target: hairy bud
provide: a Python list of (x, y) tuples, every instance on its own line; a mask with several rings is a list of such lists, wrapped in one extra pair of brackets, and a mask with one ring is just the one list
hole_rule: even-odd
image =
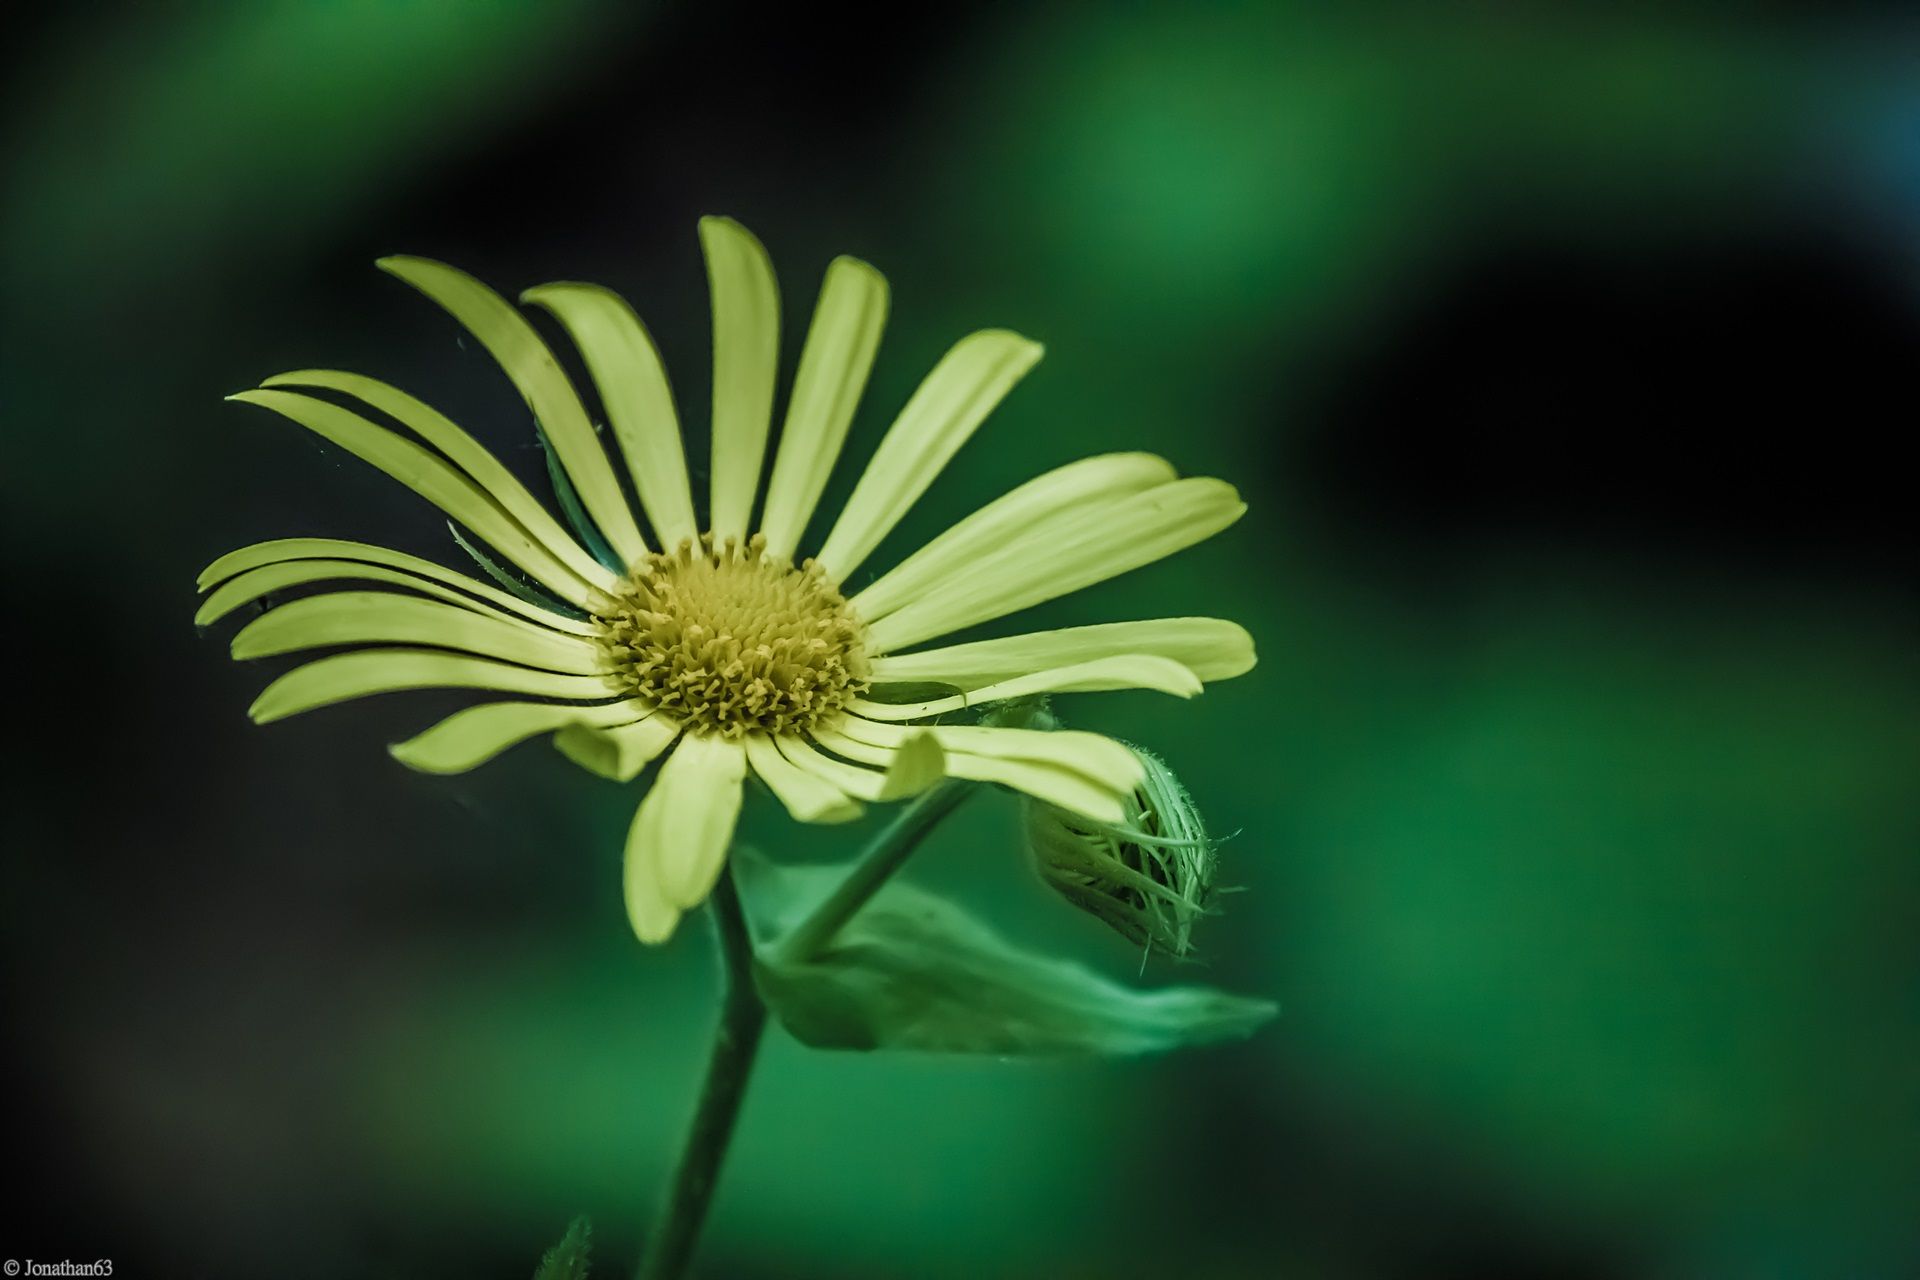
[(1216, 863), (1215, 847), (1188, 792), (1166, 765), (1147, 752), (1133, 748), (1145, 766), (1145, 779), (1132, 795), (1125, 820), (1116, 824), (1099, 823), (1036, 800), (1027, 802), (1026, 827), (1028, 847), (1042, 879), (1071, 903), (1095, 916), (1133, 942), (1178, 958), (1190, 955), (1193, 926), (1205, 910)]

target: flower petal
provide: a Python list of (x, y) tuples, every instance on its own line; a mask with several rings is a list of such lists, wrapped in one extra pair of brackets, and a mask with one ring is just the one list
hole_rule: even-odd
[(476, 653), (537, 668), (580, 675), (593, 675), (605, 669), (605, 659), (599, 647), (584, 638), (558, 633), (521, 620), (487, 616), (456, 606), (394, 592), (334, 592), (292, 601), (266, 612), (238, 632), (231, 643), (234, 658), (246, 660), (332, 645), (375, 643), (421, 644)]
[(379, 259), (378, 266), (428, 296), (474, 334), (494, 357), (525, 398), (598, 528), (621, 557), (631, 564), (645, 555), (647, 548), (601, 444), (578, 397), (554, 356), (523, 315), (487, 286), (453, 267), (424, 258), (400, 256)]
[(716, 539), (745, 539), (766, 450), (777, 373), (779, 312), (778, 292), (770, 260), (758, 240), (731, 218), (705, 217), (699, 227), (709, 278), (713, 317), (713, 393), (710, 527)]
[[(1128, 792), (1062, 761), (1040, 758), (1036, 755), (993, 755), (946, 749), (944, 767), (947, 776), (1008, 786), (1098, 821), (1119, 822), (1125, 814), (1123, 798)], [(886, 759), (892, 749), (830, 729), (815, 735), (823, 745), (852, 759), (878, 764)]]
[(465, 475), (435, 453), (342, 407), (310, 396), (275, 390), (256, 390), (227, 397), (275, 411), (345, 449), (392, 476), (474, 532), (559, 597), (591, 612), (604, 596), (598, 580), (588, 580), (559, 559)]
[(877, 653), (889, 652), (1041, 603), (1171, 555), (1224, 529), (1242, 515), (1246, 507), (1233, 487), (1219, 480), (1197, 478), (1174, 481), (1084, 513), (1037, 543), (1022, 542), (984, 555), (943, 583), (941, 588), (871, 624), (869, 642)]
[[(283, 538), (251, 544), (223, 555), (201, 572), (195, 585), (202, 592), (233, 577), (261, 568), (304, 559), (335, 559), (383, 565), (457, 587), (498, 604), (529, 617), (583, 635), (596, 634), (592, 624), (534, 604), (527, 599), (431, 561), (377, 545), (331, 538)], [(458, 526), (449, 525), (459, 541)], [(476, 549), (468, 545), (469, 555)]]
[(1007, 330), (986, 330), (969, 335), (953, 346), (918, 388), (882, 440), (817, 558), (831, 578), (843, 583), (887, 535), (1002, 398), (1041, 359), (1041, 345)]
[(379, 693), (436, 687), (486, 689), (561, 699), (588, 701), (618, 697), (625, 693), (624, 685), (610, 677), (559, 674), (444, 650), (392, 648), (362, 650), (320, 658), (281, 675), (260, 694), (248, 712), (255, 722), (263, 724), (323, 706)]
[(671, 745), (682, 729), (681, 722), (662, 712), (655, 711), (643, 718), (613, 727), (600, 727), (582, 723), (563, 728), (554, 738), (555, 748), (576, 764), (602, 777), (618, 782), (630, 781)]
[(263, 387), (317, 387), (349, 394), (406, 426), (461, 469), (517, 523), (579, 576), (603, 590), (612, 588), (617, 578), (584, 549), (528, 490), (488, 449), (442, 414), (404, 391), (376, 379), (341, 371), (305, 370), (267, 378)]
[(635, 490), (663, 548), (672, 548), (700, 534), (692, 502), (681, 428), (667, 375), (655, 343), (636, 313), (618, 294), (596, 285), (559, 281), (522, 292), (521, 302), (546, 308), (566, 328), (583, 355), (624, 456)]
[(798, 821), (813, 823), (838, 823), (853, 820), (863, 813), (863, 806), (834, 783), (793, 763), (782, 754), (772, 738), (766, 735), (751, 735), (745, 739), (747, 758), (753, 770)]
[[(407, 588), (490, 617), (510, 619), (514, 616), (585, 638), (597, 634), (592, 624), (544, 609), (469, 578), (464, 583), (471, 596), (415, 574), (370, 563), (335, 559), (294, 559), (255, 568), (223, 583), (203, 602), (194, 619), (196, 626), (209, 626), (238, 608), (288, 588), (325, 581), (352, 580), (382, 582)], [(462, 576), (447, 570), (446, 577), (458, 580)], [(504, 607), (495, 609), (492, 601), (497, 600)]]
[(833, 731), (816, 732), (815, 737), (836, 751), (841, 749), (840, 737), (877, 747), (897, 749), (915, 734), (931, 734), (949, 755), (964, 754), (986, 758), (1027, 760), (1073, 770), (1119, 793), (1129, 792), (1144, 779), (1144, 767), (1134, 752), (1116, 740), (1095, 733), (1070, 730), (1054, 731), (971, 725), (888, 725), (848, 714), (836, 723)]
[[(651, 945), (663, 944), (670, 938), (684, 913), (666, 900), (656, 870), (644, 855), (637, 819), (629, 832), (623, 868), (624, 895), (631, 927), (642, 942)], [(651, 799), (659, 786), (657, 781), (641, 804)]]
[(1038, 670), (1126, 654), (1152, 654), (1178, 662), (1208, 682), (1239, 676), (1254, 667), (1255, 655), (1251, 636), (1238, 624), (1221, 619), (1190, 617), (1109, 623), (1008, 636), (908, 654), (887, 655), (871, 660), (871, 677), (874, 683), (939, 683), (970, 690)]
[(1162, 458), (1146, 453), (1115, 453), (1087, 458), (1059, 467), (1025, 483), (954, 525), (853, 597), (851, 604), (869, 623), (927, 594), (943, 590), (946, 578), (982, 556), (1016, 539), (1043, 539), (1064, 522), (1093, 505), (1161, 485), (1176, 478), (1174, 468)]
[(405, 569), (442, 581), (453, 581), (465, 577), (430, 561), (376, 545), (340, 539), (293, 537), (268, 540), (247, 545), (223, 554), (201, 571), (196, 580), (196, 590), (203, 592), (228, 579), (262, 566), (309, 558), (330, 558), (353, 559)]
[(1100, 823), (1118, 823), (1126, 819), (1125, 794), (1116, 792), (1074, 770), (1046, 762), (1014, 758), (994, 758), (954, 752), (949, 758), (949, 772), (956, 777), (999, 784)]
[(467, 708), (440, 721), (414, 737), (392, 745), (388, 750), (397, 760), (415, 770), (435, 774), (454, 774), (469, 771), (522, 741), (573, 724), (611, 725), (648, 713), (647, 708), (631, 701), (587, 706), (572, 706), (547, 703), (495, 702)]
[(828, 267), (791, 391), (761, 523), (770, 556), (792, 560), (838, 456), (871, 369), (887, 318), (889, 295), (886, 279), (869, 264), (843, 256)]
[(681, 914), (704, 900), (721, 871), (739, 814), (746, 759), (742, 742), (706, 735), (688, 735), (663, 765), (655, 783), (638, 809), (629, 835), (625, 863), (626, 898), (633, 927), (643, 943), (660, 943), (670, 936)]
[(1190, 669), (1169, 659), (1150, 655), (1122, 655), (1028, 674), (965, 694), (913, 704), (886, 704), (862, 699), (851, 702), (849, 710), (868, 719), (882, 721), (908, 721), (957, 711), (973, 706), (1043, 693), (1089, 692), (1128, 689), (1148, 689), (1188, 698), (1202, 691), (1202, 682)]
[(773, 739), (780, 753), (792, 763), (828, 781), (850, 795), (867, 802), (883, 802), (901, 799), (924, 791), (945, 776), (945, 754), (931, 734), (922, 733), (902, 740), (898, 747), (872, 749), (864, 759), (881, 767), (878, 771), (831, 758), (797, 737), (783, 736)]

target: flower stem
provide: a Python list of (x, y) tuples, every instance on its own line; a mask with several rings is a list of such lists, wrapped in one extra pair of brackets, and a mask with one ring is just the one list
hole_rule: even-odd
[[(768, 1012), (753, 982), (754, 951), (731, 871), (722, 875), (709, 901), (722, 956), (725, 987), (721, 1013), (704, 1086), (660, 1226), (650, 1241), (636, 1280), (679, 1280), (693, 1256), (750, 1077)], [(931, 830), (975, 789), (971, 783), (949, 779), (921, 795), (869, 844), (836, 889), (778, 944), (783, 959), (803, 960), (817, 953), (904, 862)]]
[(866, 847), (849, 873), (826, 898), (778, 943), (782, 958), (794, 963), (814, 956), (906, 860), (928, 833), (975, 789), (973, 783), (949, 778), (921, 795)]
[(665, 1214), (649, 1244), (637, 1280), (678, 1280), (692, 1259), (740, 1110), (766, 1021), (766, 1009), (753, 985), (752, 949), (738, 894), (730, 872), (722, 875), (709, 901), (719, 943), (725, 984), (721, 1011), (705, 1082), (674, 1180)]

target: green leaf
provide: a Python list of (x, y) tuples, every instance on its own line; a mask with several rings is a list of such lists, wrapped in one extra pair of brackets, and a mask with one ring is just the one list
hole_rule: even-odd
[(525, 579), (501, 565), (465, 536), (454, 522), (448, 520), (448, 528), (455, 541), (495, 583), (525, 602), (574, 618), (585, 618), (585, 614), (579, 610), (547, 595)]
[(896, 1049), (1009, 1056), (1130, 1055), (1246, 1037), (1278, 1012), (1273, 1004), (1196, 986), (1139, 991), (1114, 983), (1084, 965), (1019, 949), (959, 907), (937, 896), (896, 882), (879, 891), (818, 956), (783, 957), (777, 943), (845, 875), (843, 868), (783, 867), (743, 848), (733, 858), (757, 941), (756, 984), (770, 1009), (797, 1039), (815, 1048)]
[(617, 574), (626, 572), (627, 567), (614, 552), (585, 508), (557, 453), (541, 427), (536, 422), (535, 431), (545, 457), (550, 480), (566, 521), (589, 552), (600, 564)]
[(587, 1280), (589, 1273), (590, 1249), (590, 1223), (586, 1217), (578, 1217), (571, 1223), (561, 1241), (545, 1254), (532, 1280)]

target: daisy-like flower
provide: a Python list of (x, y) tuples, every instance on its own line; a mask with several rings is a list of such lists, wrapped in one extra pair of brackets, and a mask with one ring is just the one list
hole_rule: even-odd
[[(323, 537), (258, 543), (223, 556), (200, 576), (202, 626), (252, 602), (281, 598), (233, 638), (236, 659), (346, 646), (274, 679), (250, 709), (257, 723), (376, 693), (437, 686), (512, 695), (463, 710), (390, 749), (403, 764), (431, 773), (460, 773), (542, 733), (582, 767), (623, 782), (665, 756), (630, 828), (624, 863), (625, 901), (637, 936), (657, 944), (708, 894), (723, 866), (750, 773), (803, 822), (838, 822), (951, 777), (1001, 784), (1097, 822), (1119, 822), (1143, 772), (1136, 755), (1095, 733), (937, 723), (968, 706), (1041, 693), (1146, 687), (1184, 696), (1254, 665), (1248, 633), (1223, 619), (1167, 618), (1076, 627), (932, 648), (928, 643), (1125, 572), (1198, 542), (1237, 520), (1245, 506), (1223, 481), (1179, 477), (1163, 459), (1141, 453), (1101, 454), (1046, 473), (981, 508), (878, 577), (852, 588), (871, 555), (1000, 400), (1040, 359), (1040, 345), (1003, 329), (976, 332), (952, 346), (899, 412), (813, 556), (799, 552), (870, 372), (889, 306), (886, 280), (868, 264), (842, 256), (827, 269), (763, 489), (777, 379), (779, 304), (772, 266), (758, 240), (732, 220), (708, 217), (699, 225), (712, 295), (714, 354), (710, 481), (705, 524), (698, 518), (675, 405), (657, 348), (623, 299), (599, 286), (558, 282), (525, 291), (520, 302), (549, 312), (579, 348), (615, 448), (610, 451), (580, 395), (526, 316), (474, 278), (433, 260), (395, 256), (378, 264), (446, 309), (491, 353), (528, 403), (552, 452), (564, 503), (578, 508), (577, 538), (472, 436), (415, 397), (373, 378), (322, 369), (283, 374), (233, 398), (281, 414), (402, 481), (549, 593), (513, 592), (400, 551)], [(286, 599), (288, 591), (325, 582), (354, 586)], [(902, 702), (931, 684), (952, 694)]]

